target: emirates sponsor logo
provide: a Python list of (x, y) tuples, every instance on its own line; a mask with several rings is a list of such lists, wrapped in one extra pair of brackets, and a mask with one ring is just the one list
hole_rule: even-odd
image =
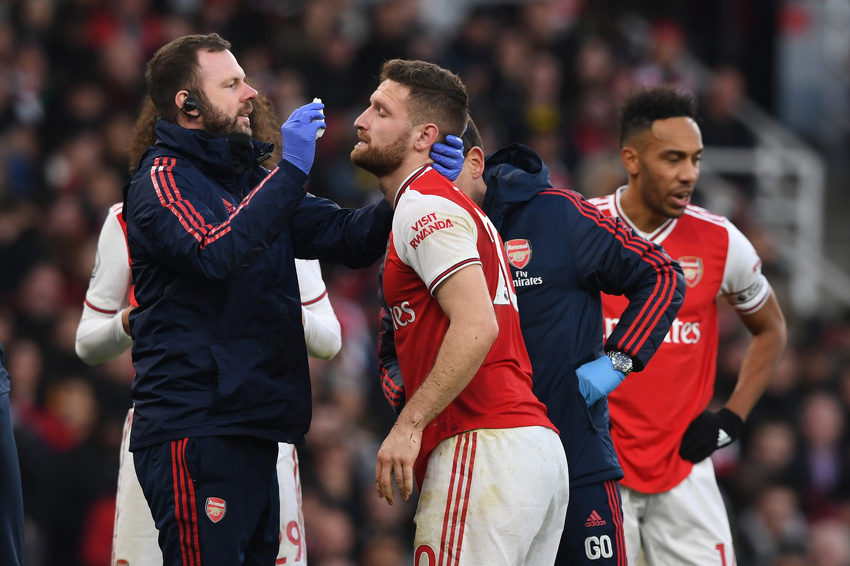
[(518, 269), (522, 269), (527, 266), (530, 261), (532, 254), (532, 250), (530, 241), (523, 239), (515, 239), (505, 242), (506, 255), (511, 265)]
[(688, 287), (695, 287), (700, 281), (703, 275), (703, 262), (701, 258), (693, 256), (683, 256), (677, 260), (681, 267)]
[[(683, 344), (697, 344), (701, 338), (700, 321), (684, 321), (676, 317), (664, 339), (664, 343)], [(606, 340), (610, 336), (620, 319), (605, 317), (604, 321), (605, 325), (604, 331)]]
[(587, 519), (585, 523), (586, 528), (587, 527), (605, 526), (608, 523), (600, 516), (596, 510), (594, 510)]
[(389, 311), (392, 317), (394, 328), (396, 330), (409, 324), (415, 321), (416, 317), (415, 312), (410, 306), (409, 301), (405, 301), (398, 305), (389, 307)]
[(226, 501), (220, 498), (210, 497), (206, 501), (205, 510), (208, 517), (213, 523), (217, 523), (226, 515)]

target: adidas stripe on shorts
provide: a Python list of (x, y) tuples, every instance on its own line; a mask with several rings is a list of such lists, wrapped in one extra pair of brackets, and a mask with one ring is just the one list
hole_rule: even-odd
[(491, 566), (495, 564), (511, 566), (550, 564), (554, 561), (564, 524), (569, 496), (569, 483), (566, 457), (558, 434), (547, 428), (535, 426), (507, 429), (480, 429), (453, 436), (441, 442), (430, 454), (416, 514), (415, 566)]
[(555, 566), (581, 565), (590, 566), (626, 566), (627, 560), (620, 495), (616, 480), (606, 480), (571, 488), (569, 505), (564, 531)]

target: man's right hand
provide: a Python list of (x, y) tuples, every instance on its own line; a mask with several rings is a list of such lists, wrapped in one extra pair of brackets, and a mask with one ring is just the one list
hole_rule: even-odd
[(288, 119), (281, 127), (281, 131), (283, 159), (287, 160), (305, 173), (309, 173), (313, 163), (315, 153), (316, 133), (321, 128), (326, 128), (322, 111), (325, 105), (321, 103), (310, 103), (295, 110)]

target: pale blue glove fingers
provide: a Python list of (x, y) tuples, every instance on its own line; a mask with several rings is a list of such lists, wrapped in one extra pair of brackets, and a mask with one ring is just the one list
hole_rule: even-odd
[(593, 386), (591, 382), (579, 376), (578, 383), (578, 388), (588, 407), (592, 405), (598, 399), (599, 391)]
[(606, 355), (587, 363), (577, 368), (576, 372), (579, 384), (579, 389), (589, 407), (603, 397), (607, 396), (611, 392), (623, 381), (625, 377), (623, 373), (614, 369), (610, 358)]

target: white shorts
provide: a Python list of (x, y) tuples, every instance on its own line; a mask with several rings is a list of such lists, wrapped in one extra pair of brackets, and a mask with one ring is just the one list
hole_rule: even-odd
[[(129, 442), (133, 413), (131, 408), (125, 422), (122, 440), (113, 539), (112, 566), (162, 566), (163, 562), (158, 540), (158, 533), (135, 471), (132, 454), (129, 450)], [(281, 509), (280, 518), (280, 547), (276, 565), (306, 566), (306, 547), (304, 543), (303, 515), (301, 511), (301, 489), (297, 455), (294, 445), (280, 443), (277, 464)]]
[(681, 565), (686, 566), (732, 566), (736, 563), (730, 527), (725, 506), (716, 481), (713, 464), (709, 457), (694, 466), (691, 473), (678, 485), (669, 491), (656, 494), (645, 494), (620, 485), (621, 492), (628, 565), (637, 565), (641, 545), (647, 566)]
[(460, 434), (442, 441), (430, 455), (415, 517), (416, 526), (414, 566), (421, 566), (490, 566), (496, 564), (507, 566), (550, 564), (554, 562), (564, 525), (569, 494), (569, 481), (566, 457), (558, 434), (547, 428), (537, 426), (508, 429), (481, 429)]

